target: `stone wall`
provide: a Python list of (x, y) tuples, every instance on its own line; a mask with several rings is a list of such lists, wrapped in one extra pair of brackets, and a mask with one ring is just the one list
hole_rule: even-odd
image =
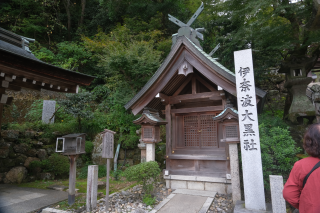
[(55, 141), (53, 141), (48, 138), (41, 138), (42, 132), (29, 131), (21, 132), (14, 130), (2, 130), (0, 140), (0, 183), (18, 183), (32, 181), (38, 179), (53, 179), (55, 175), (48, 173), (43, 173), (39, 170), (36, 176), (29, 176), (30, 171), (29, 166), (32, 161), (38, 161), (47, 159), (51, 155), (55, 152)]

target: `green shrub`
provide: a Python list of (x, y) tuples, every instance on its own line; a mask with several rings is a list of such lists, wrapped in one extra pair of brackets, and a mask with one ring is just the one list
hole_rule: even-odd
[(270, 190), (269, 179), (269, 175), (282, 175), (285, 181), (286, 181), (294, 164), (298, 159), (296, 156), (301, 150), (295, 146), (295, 142), (292, 138), (288, 129), (284, 128), (269, 126), (263, 124), (259, 125), (261, 149), (261, 154), (263, 170), (264, 183), (266, 190)]
[(45, 172), (49, 172), (53, 173), (58, 176), (64, 176), (68, 175), (70, 166), (68, 157), (55, 153), (48, 158), (48, 159), (40, 161), (34, 161), (30, 163), (30, 167), (31, 169), (39, 167)]
[(92, 164), (92, 153), (94, 148), (94, 144), (90, 141), (85, 141), (85, 151), (86, 153), (81, 155), (81, 158), (86, 165)]
[[(83, 167), (80, 169), (80, 173), (78, 177), (81, 179), (86, 179), (88, 174), (88, 168), (89, 164), (87, 164), (87, 165)], [(99, 178), (106, 177), (106, 166), (104, 165), (99, 165), (98, 170), (98, 176)]]
[(155, 204), (156, 200), (155, 198), (148, 194), (144, 196), (143, 199), (143, 204), (144, 202), (147, 206), (151, 205), (150, 206), (154, 204)]
[(123, 175), (123, 171), (119, 169), (115, 170), (117, 171), (111, 171), (111, 176), (113, 176), (115, 180), (120, 180), (120, 179)]
[(146, 162), (138, 164), (139, 165), (132, 166), (128, 168), (124, 171), (124, 177), (126, 177), (128, 181), (136, 181), (140, 182), (141, 181), (143, 185), (143, 190), (144, 190), (146, 194), (150, 194), (152, 192), (154, 183), (160, 175), (161, 171), (157, 162), (153, 161), (149, 161), (151, 162)]

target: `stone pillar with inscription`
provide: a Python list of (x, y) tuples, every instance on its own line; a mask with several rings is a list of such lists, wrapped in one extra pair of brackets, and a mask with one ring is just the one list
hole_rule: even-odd
[(252, 49), (245, 49), (247, 50), (235, 51), (234, 53), (237, 97), (239, 120), (240, 140), (243, 174), (243, 178), (245, 202), (245, 208), (253, 210), (266, 210), (262, 167), (260, 143), (257, 111), (255, 86), (253, 65), (252, 56)]
[(43, 103), (42, 120), (43, 123), (54, 123), (54, 118), (53, 113), (54, 115), (55, 109), (56, 101), (48, 100), (44, 100)]

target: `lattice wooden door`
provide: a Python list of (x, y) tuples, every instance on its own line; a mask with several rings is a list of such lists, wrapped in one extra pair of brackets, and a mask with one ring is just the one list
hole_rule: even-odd
[(213, 147), (217, 147), (217, 128), (216, 124), (213, 120), (214, 115), (216, 114), (204, 114), (202, 115), (186, 115), (183, 117), (184, 127), (184, 141), (185, 147), (200, 147), (206, 148)]

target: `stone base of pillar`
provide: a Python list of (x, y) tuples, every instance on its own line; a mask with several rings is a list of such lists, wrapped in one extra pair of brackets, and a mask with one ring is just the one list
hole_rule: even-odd
[(138, 144), (138, 147), (141, 151), (141, 163), (146, 162), (146, 144), (144, 143), (140, 140), (140, 144)]
[(146, 162), (146, 149), (141, 149), (141, 163)]
[(149, 143), (151, 144), (146, 144), (146, 162), (153, 161), (155, 161), (155, 144), (153, 143)]
[(235, 203), (240, 200), (241, 200), (240, 178), (239, 173), (239, 167), (238, 152), (238, 148), (236, 143), (234, 144), (229, 144), (229, 152), (230, 160), (231, 176), (232, 194), (233, 202)]

